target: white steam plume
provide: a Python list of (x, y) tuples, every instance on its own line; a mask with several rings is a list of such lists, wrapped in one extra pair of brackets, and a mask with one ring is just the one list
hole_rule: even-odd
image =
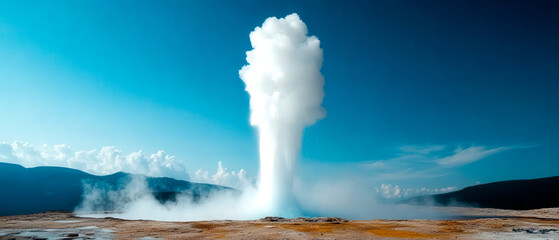
[[(260, 145), (260, 172), (258, 189), (254, 187), (249, 180), (247, 184), (240, 184), (241, 195), (231, 191), (221, 191), (213, 192), (206, 198), (196, 201), (186, 192), (180, 194), (175, 201), (161, 203), (149, 194), (142, 194), (150, 191), (145, 183), (136, 183), (117, 192), (104, 193), (93, 188), (86, 189), (83, 206), (84, 214), (107, 199), (117, 203), (110, 205), (118, 207), (113, 213), (99, 215), (99, 217), (111, 216), (128, 219), (145, 219), (179, 221), (230, 219), (248, 220), (269, 216), (295, 217), (300, 216), (334, 216), (355, 219), (388, 218), (431, 218), (439, 216), (428, 211), (419, 211), (417, 207), (389, 205), (378, 201), (378, 193), (365, 182), (355, 179), (332, 180), (340, 177), (329, 178), (315, 183), (295, 181), (295, 168), (301, 145), (301, 140), (304, 128), (325, 117), (325, 111), (321, 106), (324, 95), (324, 79), (320, 72), (322, 61), (322, 51), (318, 38), (307, 35), (307, 28), (296, 13), (283, 18), (268, 18), (261, 27), (257, 27), (250, 35), (253, 50), (247, 52), (247, 64), (238, 72), (246, 85), (246, 89), (250, 95), (251, 124), (258, 128)], [(194, 177), (203, 181), (223, 184), (223, 180), (233, 177), (240, 180), (245, 179), (244, 171), (228, 174), (223, 166), (219, 165), (218, 172), (212, 176), (207, 172), (199, 170)], [(116, 204), (124, 201), (130, 201), (125, 204)]]
[(240, 77), (246, 84), (246, 90), (250, 95), (250, 107), (251, 111), (250, 124), (259, 128), (260, 160), (259, 192), (257, 202), (264, 212), (277, 215), (290, 214), (286, 212), (294, 210), (293, 186), (294, 170), (301, 145), (302, 132), (305, 127), (313, 124), (318, 120), (325, 117), (325, 110), (321, 106), (324, 95), (324, 79), (320, 71), (322, 64), (323, 55), (319, 39), (314, 36), (307, 36), (307, 26), (295, 13), (279, 19), (274, 17), (268, 18), (261, 27), (256, 27), (254, 31), (250, 33), (250, 39), (253, 49), (247, 52), (247, 60), (248, 64), (239, 71)]

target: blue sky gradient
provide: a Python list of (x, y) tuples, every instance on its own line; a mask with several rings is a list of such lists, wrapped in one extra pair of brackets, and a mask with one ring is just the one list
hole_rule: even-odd
[(248, 34), (269, 16), (283, 17), (296, 11), (308, 27), (309, 33), (318, 37), (324, 50), (323, 74), (326, 82), (324, 105), (328, 116), (305, 131), (299, 172), (304, 181), (325, 178), (357, 178), (374, 186), (385, 183), (413, 188), (463, 187), (474, 184), (509, 179), (545, 177), (558, 174), (559, 123), (559, 19), (557, 2), (552, 1), (269, 1), (13, 1), (0, 1), (0, 142), (24, 141), (36, 146), (66, 144), (77, 150), (99, 149), (104, 146), (114, 146), (124, 152), (143, 151), (151, 153), (163, 150), (183, 162), (191, 175), (200, 168), (211, 171), (220, 160), (230, 169), (245, 169), (250, 176), (256, 176), (258, 169), (258, 149), (256, 132), (249, 124), (249, 97), (237, 72), (246, 63), (245, 52), (251, 49)]

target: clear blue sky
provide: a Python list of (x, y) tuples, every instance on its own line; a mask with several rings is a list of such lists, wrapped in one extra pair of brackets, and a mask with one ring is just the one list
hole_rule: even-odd
[(307, 178), (335, 177), (339, 178), (354, 177), (376, 183), (387, 183), (416, 188), (423, 186), (435, 188), (450, 186), (462, 187), (480, 182), (559, 175), (559, 106), (559, 5), (555, 1), (222, 1), (0, 1), (0, 141), (7, 142), (18, 140), (37, 145), (69, 144), (75, 150), (97, 149), (104, 146), (114, 146), (124, 152), (141, 150), (152, 153), (162, 149), (184, 162), (191, 174), (200, 168), (212, 171), (220, 160), (231, 169), (245, 169), (254, 177), (258, 170), (257, 133), (248, 125), (249, 97), (237, 72), (245, 63), (245, 52), (251, 49), (248, 34), (269, 16), (283, 17), (296, 11), (308, 26), (310, 34), (318, 37), (324, 50), (325, 101), (327, 117), (305, 131), (300, 172)]

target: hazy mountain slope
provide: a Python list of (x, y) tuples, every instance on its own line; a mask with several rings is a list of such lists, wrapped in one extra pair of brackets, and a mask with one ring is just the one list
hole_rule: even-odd
[(458, 191), (448, 193), (433, 195), (414, 197), (404, 201), (409, 204), (430, 205), (455, 206), (466, 205), (484, 208), (492, 208), (521, 210), (556, 207), (559, 207), (559, 176), (552, 177), (526, 180), (517, 180), (497, 182), (468, 187)]
[[(91, 185), (100, 185), (112, 190), (120, 189), (130, 180), (131, 174), (119, 172), (111, 175), (101, 176), (92, 175), (79, 170), (60, 167), (45, 167), (25, 168), (19, 165), (0, 162), (0, 215), (28, 214), (54, 210), (61, 210), (72, 211), (81, 201), (84, 183)], [(161, 201), (173, 200), (176, 194), (180, 192), (192, 196), (196, 199), (217, 190), (232, 189), (226, 187), (208, 184), (202, 184), (168, 178), (162, 178), (146, 177), (148, 187), (156, 198)]]

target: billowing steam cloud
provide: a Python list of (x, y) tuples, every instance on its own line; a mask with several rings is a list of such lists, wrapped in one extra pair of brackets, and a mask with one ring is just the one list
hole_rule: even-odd
[(261, 27), (257, 27), (250, 35), (250, 39), (253, 49), (247, 52), (247, 64), (239, 72), (241, 79), (246, 83), (246, 90), (250, 95), (250, 106), (251, 112), (250, 123), (258, 128), (260, 149), (260, 167), (258, 203), (263, 210), (271, 214), (284, 214), (288, 211), (293, 211), (294, 201), (292, 189), (294, 174), (294, 170), (301, 145), (302, 132), (305, 126), (311, 125), (325, 116), (325, 111), (321, 106), (324, 95), (324, 78), (320, 72), (323, 57), (319, 39), (314, 36), (308, 36), (307, 28), (304, 22), (295, 13), (279, 19), (274, 17), (268, 18)]

